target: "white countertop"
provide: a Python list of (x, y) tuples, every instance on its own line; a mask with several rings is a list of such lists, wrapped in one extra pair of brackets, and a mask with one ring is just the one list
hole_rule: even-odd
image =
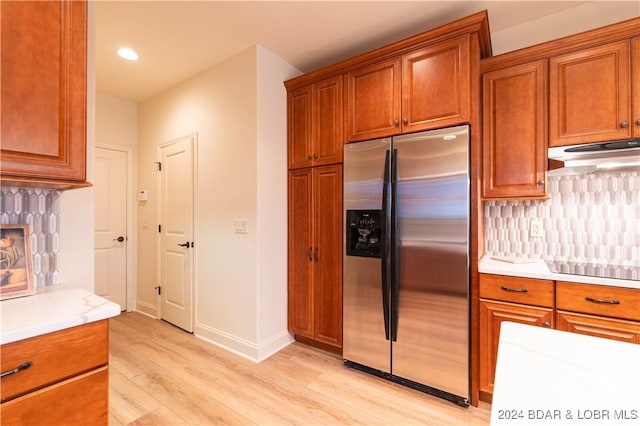
[(72, 327), (120, 315), (121, 309), (119, 305), (87, 291), (87, 290), (62, 285), (58, 286), (49, 286), (34, 295), (0, 301), (0, 344), (5, 344)]
[(626, 425), (637, 424), (640, 417), (640, 345), (510, 322), (502, 322), (495, 377), (491, 417), (491, 425), (569, 425), (573, 424), (590, 425)]
[(512, 263), (492, 259), (490, 256), (483, 256), (479, 263), (478, 268), (480, 273), (503, 275), (552, 280), (591, 284), (640, 289), (640, 281), (619, 279), (615, 279), (584, 276), (554, 273), (550, 271), (547, 265), (541, 260), (529, 263)]

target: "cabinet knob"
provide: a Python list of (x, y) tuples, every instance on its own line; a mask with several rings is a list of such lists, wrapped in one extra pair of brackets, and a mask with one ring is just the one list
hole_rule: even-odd
[(314, 159), (317, 159), (318, 158), (318, 154), (316, 152), (313, 156)]
[(307, 159), (310, 160), (314, 157), (311, 155), (307, 155)]
[(550, 323), (547, 321), (546, 321), (541, 325), (545, 328), (550, 328)]
[(629, 122), (625, 120), (621, 122), (620, 125), (621, 128), (625, 128), (629, 127)]
[(408, 120), (406, 117), (402, 119), (403, 123), (403, 124), (407, 125), (408, 124)]
[(545, 183), (545, 181), (543, 180), (539, 180), (537, 183), (538, 186), (543, 186)]
[(396, 128), (399, 124), (399, 122), (396, 118), (393, 122), (393, 123)]
[(640, 118), (636, 120), (635, 124), (639, 126), (640, 126)]

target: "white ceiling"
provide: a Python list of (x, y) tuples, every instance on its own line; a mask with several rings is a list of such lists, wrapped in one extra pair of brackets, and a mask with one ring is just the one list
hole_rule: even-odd
[[(136, 102), (144, 100), (256, 44), (263, 46), (303, 72), (307, 72), (400, 39), (466, 16), (484, 9), (488, 10), (491, 34), (534, 21), (542, 17), (585, 6), (585, 1), (307, 1), (148, 1), (97, 1), (93, 3), (96, 33), (96, 82), (98, 91)], [(116, 48), (129, 46), (139, 52), (140, 60), (135, 63), (124, 61), (115, 54)], [(640, 6), (632, 6), (631, 13), (634, 17), (640, 14)], [(640, 5), (636, 0), (628, 3)], [(494, 41), (494, 53), (498, 50)]]

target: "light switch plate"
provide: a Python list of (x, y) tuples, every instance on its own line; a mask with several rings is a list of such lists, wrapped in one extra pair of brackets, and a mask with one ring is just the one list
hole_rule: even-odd
[(248, 232), (248, 220), (244, 219), (239, 219), (234, 221), (234, 232), (240, 234), (247, 234)]

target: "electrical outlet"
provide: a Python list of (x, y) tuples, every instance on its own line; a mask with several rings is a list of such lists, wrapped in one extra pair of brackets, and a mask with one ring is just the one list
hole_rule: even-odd
[(533, 218), (530, 221), (530, 237), (539, 238), (545, 237), (544, 236), (543, 222), (541, 219)]

